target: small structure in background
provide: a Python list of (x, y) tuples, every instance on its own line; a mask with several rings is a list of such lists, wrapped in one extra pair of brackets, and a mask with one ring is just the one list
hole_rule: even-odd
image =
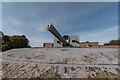
[(88, 42), (82, 42), (79, 44), (81, 48), (82, 47), (99, 47), (99, 43), (97, 42), (92, 42), (86, 41)]
[(4, 34), (1, 30), (0, 33), (0, 37), (4, 36)]
[(2, 38), (4, 35), (2, 31), (0, 31), (0, 53), (2, 50)]
[(43, 46), (46, 47), (53, 47), (53, 43), (44, 43)]

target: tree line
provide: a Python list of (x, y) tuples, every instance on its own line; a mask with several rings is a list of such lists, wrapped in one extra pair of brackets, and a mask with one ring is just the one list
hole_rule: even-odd
[(29, 42), (29, 41), (26, 37), (25, 35), (18, 36), (18, 35), (9, 36), (7, 35), (3, 35), (2, 38), (2, 51), (4, 51), (15, 48), (26, 48), (30, 47)]
[(108, 42), (110, 43), (106, 43), (103, 45), (120, 45), (120, 40), (112, 40), (110, 41)]

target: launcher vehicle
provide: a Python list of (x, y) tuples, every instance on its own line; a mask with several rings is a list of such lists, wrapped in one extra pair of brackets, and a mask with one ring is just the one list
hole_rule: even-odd
[(54, 24), (49, 23), (46, 25), (46, 29), (52, 33), (55, 37), (54, 40), (53, 47), (79, 47), (79, 36), (66, 35), (62, 36), (53, 25)]

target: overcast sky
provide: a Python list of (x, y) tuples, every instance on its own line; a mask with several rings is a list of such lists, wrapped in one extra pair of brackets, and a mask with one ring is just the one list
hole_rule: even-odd
[(46, 29), (45, 31), (45, 27), (46, 23), (50, 22), (53, 23), (53, 24), (62, 35), (79, 35), (80, 37), (80, 42), (89, 41), (97, 41), (101, 44), (102, 44), (109, 41), (113, 39), (118, 39), (118, 3), (116, 2), (97, 2), (99, 3), (91, 2), (35, 2), (21, 2), (23, 3), (17, 2), (9, 2), (7, 3), (3, 2), (2, 5), (2, 31), (7, 35), (26, 35), (30, 42), (30, 45), (36, 47), (34, 46), (38, 47), (43, 45), (43, 43), (49, 42), (53, 42), (53, 40), (54, 36), (49, 32)]

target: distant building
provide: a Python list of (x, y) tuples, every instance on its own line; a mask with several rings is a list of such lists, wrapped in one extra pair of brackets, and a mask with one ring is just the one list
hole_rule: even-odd
[(81, 47), (89, 47), (88, 44), (89, 43), (83, 42), (82, 42), (78, 45)]
[(2, 36), (4, 36), (3, 32), (1, 30), (0, 33), (0, 51), (2, 51)]
[(0, 31), (0, 37), (4, 36), (4, 35), (2, 31)]
[(82, 42), (79, 44), (81, 48), (82, 47), (99, 47), (99, 43), (97, 42), (92, 42), (86, 41), (88, 42)]
[(43, 46), (46, 47), (53, 47), (53, 43), (44, 43)]

